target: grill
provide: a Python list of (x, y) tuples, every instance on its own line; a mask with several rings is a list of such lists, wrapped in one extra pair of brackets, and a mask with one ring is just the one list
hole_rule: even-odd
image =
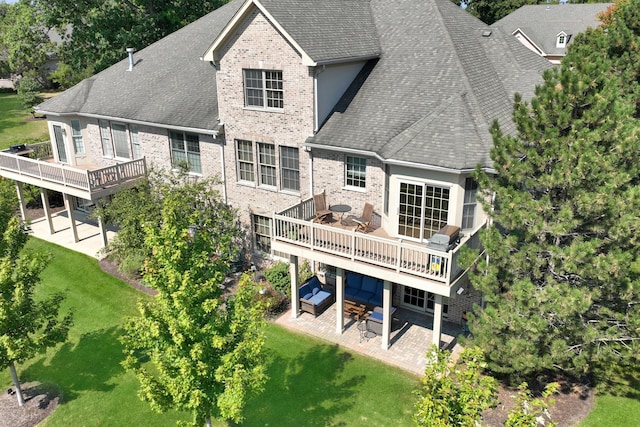
[(447, 225), (442, 228), (429, 239), (426, 244), (427, 248), (433, 249), (438, 251), (447, 252), (455, 247), (459, 243), (460, 239), (460, 227), (455, 226), (451, 225)]

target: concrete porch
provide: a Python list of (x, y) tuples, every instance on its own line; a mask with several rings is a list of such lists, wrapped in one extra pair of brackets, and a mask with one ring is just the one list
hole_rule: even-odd
[[(367, 339), (362, 339), (357, 320), (345, 316), (345, 328), (342, 334), (336, 334), (336, 310), (337, 304), (334, 303), (317, 317), (307, 313), (303, 313), (296, 318), (291, 317), (290, 309), (274, 321), (287, 328), (334, 343), (359, 353), (411, 372), (417, 375), (423, 375), (426, 364), (426, 354), (432, 342), (433, 317), (429, 315), (399, 308), (393, 316), (390, 338), (390, 346), (387, 351), (381, 348), (381, 336), (377, 336)], [(461, 332), (461, 326), (443, 320), (441, 340), (441, 349), (451, 350), (456, 359), (462, 347), (457, 342), (457, 337)]]

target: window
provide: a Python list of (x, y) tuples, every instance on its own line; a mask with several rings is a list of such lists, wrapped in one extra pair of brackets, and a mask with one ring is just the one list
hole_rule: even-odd
[(281, 146), (280, 148), (281, 188), (284, 190), (288, 190), (298, 192), (300, 187), (299, 155), (298, 148)]
[(429, 238), (447, 224), (448, 219), (449, 199), (449, 189), (432, 185), (422, 184), (400, 183), (400, 198), (398, 210), (399, 214), (398, 234), (422, 240)]
[[(426, 291), (413, 288), (407, 286), (403, 286), (403, 304), (422, 311), (433, 313), (435, 306), (435, 294)], [(442, 312), (443, 317), (448, 317), (449, 306), (448, 305), (448, 298), (443, 297)]]
[(251, 141), (241, 140), (236, 140), (237, 160), (237, 172), (239, 181), (254, 182), (254, 170), (253, 149), (253, 145)]
[(244, 75), (245, 97), (245, 106), (250, 107), (255, 107), (269, 109), (282, 109), (284, 105), (283, 102), (283, 80), (281, 71), (272, 71), (249, 69), (244, 69)]
[(172, 161), (173, 167), (183, 164), (187, 164), (189, 172), (202, 173), (200, 154), (199, 141), (198, 135), (176, 131), (171, 131), (170, 134)]
[(253, 215), (254, 231), (255, 236), (256, 248), (257, 249), (263, 252), (270, 253), (271, 249), (271, 235), (270, 218), (265, 216)]
[(258, 143), (259, 182), (260, 185), (271, 186), (275, 187), (277, 185), (276, 174), (276, 164), (275, 145), (272, 144)]
[(476, 196), (478, 185), (476, 181), (472, 178), (466, 178), (465, 183), (465, 188), (463, 208), (462, 223), (462, 229), (469, 229), (474, 227), (475, 223), (475, 212), (477, 201)]
[(133, 124), (129, 125), (121, 123), (111, 123), (106, 120), (100, 120), (100, 130), (103, 153), (104, 157), (114, 157), (120, 159), (131, 159), (133, 154), (133, 158), (142, 158), (138, 136), (138, 126)]
[(113, 151), (111, 143), (111, 137), (109, 125), (109, 122), (105, 120), (100, 120), (100, 127), (101, 137), (102, 143), (103, 155), (107, 157), (113, 157)]
[(133, 155), (134, 159), (142, 158), (141, 147), (138, 134), (138, 126), (134, 124), (129, 125)]
[(85, 150), (82, 136), (81, 131), (80, 121), (76, 119), (71, 120), (72, 137), (74, 148), (76, 154), (84, 154)]
[(130, 158), (129, 145), (127, 134), (127, 129), (125, 125), (121, 124), (117, 124), (113, 123), (111, 126), (114, 147), (115, 149), (115, 156), (119, 158)]
[[(246, 140), (236, 140), (236, 165), (238, 182), (255, 185), (275, 190), (299, 192), (300, 186), (300, 172), (299, 149), (295, 147), (277, 146), (271, 143), (254, 142)], [(278, 163), (278, 153), (280, 157)]]
[(562, 48), (567, 46), (566, 45), (568, 41), (568, 36), (563, 32), (562, 32), (557, 35), (556, 47), (558, 48)]
[(346, 186), (362, 188), (365, 188), (366, 184), (366, 159), (358, 157), (346, 156), (345, 165), (345, 182)]

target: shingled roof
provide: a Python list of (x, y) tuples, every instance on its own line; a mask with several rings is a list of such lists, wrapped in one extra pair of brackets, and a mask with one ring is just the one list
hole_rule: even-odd
[(340, 148), (374, 153), (384, 160), (433, 166), (456, 170), (473, 168), (479, 163), (485, 166), (492, 166), (488, 154), (492, 142), (488, 128), (497, 119), (505, 132), (512, 132), (514, 127), (511, 117), (514, 94), (519, 91), (526, 98), (531, 96), (543, 70), (551, 66), (547, 61), (527, 49), (511, 36), (490, 28), (448, 0), (416, 1), (411, 0), (385, 1), (372, 0), (371, 4), (382, 50), (380, 59), (363, 70), (361, 78), (354, 83), (317, 134), (306, 141), (311, 146)]
[[(542, 71), (551, 64), (527, 49), (511, 36), (490, 28), (448, 0), (257, 0), (307, 54), (316, 62), (373, 57), (343, 97), (317, 134), (307, 141), (310, 145), (369, 152), (386, 160), (454, 169), (474, 168), (478, 163), (489, 166), (488, 152), (492, 141), (487, 128), (496, 118), (506, 131), (513, 131), (511, 116), (513, 95), (517, 92), (530, 97)], [(135, 54), (136, 67), (129, 72), (127, 58), (40, 105), (39, 110), (48, 113), (107, 117), (213, 132), (218, 124), (218, 104), (214, 67), (199, 58), (223, 32), (242, 7), (245, 0), (235, 0)]]
[(556, 47), (557, 35), (563, 32), (568, 36), (568, 43), (577, 34), (586, 31), (588, 27), (595, 28), (601, 24), (598, 16), (614, 3), (598, 3), (594, 4), (559, 4), (537, 5), (524, 5), (492, 25), (499, 28), (510, 34), (519, 29), (526, 37), (547, 55), (566, 55), (566, 47)]

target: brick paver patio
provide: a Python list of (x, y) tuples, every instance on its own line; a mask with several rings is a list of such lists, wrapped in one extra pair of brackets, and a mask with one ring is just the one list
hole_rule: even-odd
[[(404, 309), (397, 309), (392, 322), (389, 350), (384, 350), (381, 346), (381, 337), (377, 336), (367, 339), (362, 339), (356, 320), (345, 315), (345, 326), (342, 334), (336, 334), (336, 305), (335, 303), (316, 318), (307, 312), (303, 313), (296, 318), (292, 318), (289, 310), (274, 321), (287, 328), (320, 338), (376, 359), (388, 364), (396, 366), (419, 375), (423, 375), (426, 364), (426, 353), (432, 343), (432, 328), (433, 318), (426, 314), (418, 313)], [(452, 350), (455, 358), (461, 350), (456, 338), (461, 332), (460, 326), (447, 322), (443, 322), (441, 341), (441, 348)]]

